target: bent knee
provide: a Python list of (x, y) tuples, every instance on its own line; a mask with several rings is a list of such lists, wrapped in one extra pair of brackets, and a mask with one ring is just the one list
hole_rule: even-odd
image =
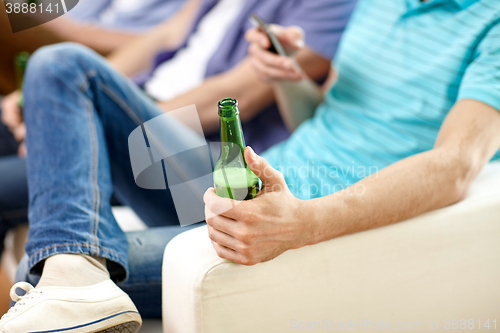
[[(76, 43), (66, 42), (43, 47), (36, 51), (31, 57), (28, 64), (25, 81), (27, 83), (33, 80), (39, 81), (52, 76), (66, 75), (77, 72), (79, 69), (84, 70), (85, 61), (81, 61), (89, 56), (92, 56), (93, 51), (84, 46)], [(39, 84), (42, 82), (36, 82)]]

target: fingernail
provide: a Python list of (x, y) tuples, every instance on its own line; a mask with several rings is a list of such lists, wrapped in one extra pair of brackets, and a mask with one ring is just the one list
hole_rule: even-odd
[(252, 158), (255, 159), (258, 157), (254, 150), (252, 149), (254, 148), (248, 147), (250, 149), (251, 155)]
[(300, 40), (296, 41), (296, 45), (298, 48), (302, 48), (306, 45), (305, 44), (304, 40)]

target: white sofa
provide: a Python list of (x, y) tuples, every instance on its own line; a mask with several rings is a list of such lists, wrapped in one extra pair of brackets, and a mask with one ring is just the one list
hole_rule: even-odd
[(460, 320), (466, 320), (467, 332), (476, 332), (480, 320), (482, 326), (488, 321), (493, 332), (493, 319), (500, 331), (500, 163), (489, 163), (472, 186), (466, 199), (457, 204), (425, 214), (401, 223), (340, 238), (288, 252), (269, 262), (249, 267), (231, 263), (218, 257), (212, 247), (205, 226), (180, 234), (169, 243), (165, 250), (163, 273), (163, 328), (165, 333), (222, 333), (291, 332), (312, 327), (318, 330), (339, 329), (366, 332), (378, 329), (401, 328), (423, 332), (453, 331), (454, 318), (460, 330)]

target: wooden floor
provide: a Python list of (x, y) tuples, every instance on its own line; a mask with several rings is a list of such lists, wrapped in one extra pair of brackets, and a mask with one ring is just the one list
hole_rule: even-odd
[(5, 240), (5, 248), (4, 252), (1, 256), (0, 265), (0, 316), (7, 312), (10, 306), (11, 299), (10, 298), (10, 289), (13, 284), (14, 275), (18, 264), (25, 252), (24, 248), (27, 240), (28, 228), (26, 224), (25, 226), (21, 226), (9, 232)]
[(0, 316), (7, 312), (10, 306), (10, 289), (12, 285), (12, 282), (2, 267), (0, 267)]

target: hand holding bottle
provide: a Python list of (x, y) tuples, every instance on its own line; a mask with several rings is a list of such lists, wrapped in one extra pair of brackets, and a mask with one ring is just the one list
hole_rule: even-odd
[(304, 39), (304, 31), (299, 27), (295, 26), (287, 27), (283, 27), (276, 25), (272, 25), (272, 29), (290, 57), (286, 57), (275, 54), (269, 51), (271, 43), (265, 32), (257, 28), (250, 29), (246, 34), (246, 39), (250, 42), (249, 53), (252, 63), (260, 79), (266, 82), (280, 81), (284, 80), (293, 81), (299, 81), (305, 78), (306, 74), (297, 66), (295, 61), (291, 56), (305, 46)]
[(21, 143), (19, 150), (19, 155), (24, 156), (26, 155), (26, 149), (24, 144), (24, 140), (26, 135), (26, 128), (22, 118), (22, 111), (19, 105), (19, 101), (21, 97), (21, 91), (15, 91), (5, 97), (2, 101), (2, 108), (1, 119), (3, 123), (7, 126), (14, 136), (17, 141)]
[(250, 168), (263, 182), (263, 187), (254, 200), (240, 201), (219, 197), (211, 187), (204, 195), (206, 221), (208, 225), (209, 236), (219, 257), (244, 265), (252, 265), (270, 260), (290, 249), (301, 247), (308, 244), (307, 239), (311, 229), (311, 216), (304, 216), (306, 210), (302, 208), (307, 202), (294, 197), (290, 191), (281, 173), (269, 165), (265, 159), (255, 154), (251, 148), (245, 148), (245, 158)]

